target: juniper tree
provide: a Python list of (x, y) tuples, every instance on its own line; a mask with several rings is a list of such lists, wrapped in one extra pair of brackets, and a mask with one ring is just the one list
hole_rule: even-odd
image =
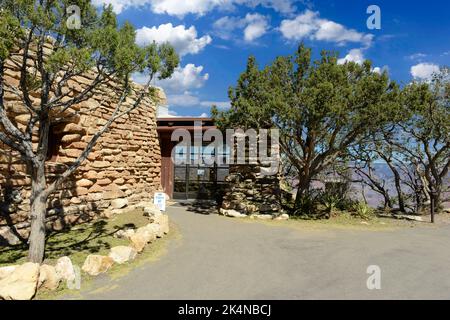
[[(449, 184), (448, 177), (450, 166), (450, 69), (446, 67), (441, 67), (440, 71), (434, 74), (430, 81), (420, 82), (414, 82), (404, 87), (401, 97), (402, 120), (396, 122), (387, 130), (383, 130), (383, 137), (386, 145), (390, 146), (396, 150), (398, 162), (409, 162), (410, 171), (418, 174), (422, 183), (422, 188), (415, 187), (419, 192), (423, 192), (426, 199), (434, 201), (438, 209), (442, 201), (442, 195), (448, 191)], [(420, 198), (418, 194), (415, 198)]]
[(380, 74), (372, 72), (371, 62), (366, 61), (361, 65), (351, 62), (338, 65), (336, 53), (323, 51), (319, 60), (312, 61), (311, 50), (301, 44), (294, 56), (283, 56), (276, 58), (274, 62), (263, 69), (259, 69), (255, 57), (250, 57), (245, 71), (241, 74), (235, 87), (230, 88), (229, 93), (232, 108), (221, 112), (213, 108), (213, 114), (219, 126), (224, 127), (265, 128), (278, 128), (280, 132), (280, 142), (281, 150), (295, 170), (298, 183), (297, 187), (296, 208), (300, 207), (300, 201), (308, 192), (314, 178), (346, 153), (349, 147), (359, 143), (370, 134), (372, 130), (386, 122), (397, 107), (398, 87), (394, 82), (390, 81), (386, 73)]
[[(50, 195), (55, 192), (68, 177), (84, 162), (99, 139), (111, 126), (116, 120), (127, 115), (142, 104), (143, 98), (152, 92), (150, 84), (155, 77), (162, 79), (170, 77), (180, 60), (173, 47), (167, 44), (158, 45), (154, 43), (145, 47), (138, 47), (135, 42), (135, 28), (127, 22), (122, 25), (118, 24), (111, 6), (104, 7), (100, 14), (89, 0), (0, 0), (0, 142), (19, 153), (26, 165), (31, 178), (30, 216), (31, 228), (29, 239), (29, 261), (41, 263), (44, 257), (46, 236), (45, 225), (47, 202)], [(74, 106), (89, 99), (95, 90), (113, 79), (117, 84), (115, 90), (119, 98), (105, 125), (92, 135), (81, 155), (61, 174), (49, 181), (45, 173), (45, 166), (49, 144), (49, 131), (52, 123), (61, 121)], [(29, 115), (29, 119), (24, 129), (19, 129), (9, 117), (4, 102), (4, 91), (10, 91), (19, 96)], [(22, 58), (20, 62), (15, 62), (20, 69), (20, 83), (16, 86), (5, 81), (5, 63), (12, 55), (19, 52)], [(93, 70), (97, 76), (80, 93), (64, 90), (72, 78)], [(143, 86), (138, 88), (131, 83), (130, 77), (133, 72), (145, 72), (148, 76), (148, 82)], [(73, 28), (67, 18), (75, 12), (67, 9), (74, 4), (80, 9), (81, 28)], [(33, 104), (31, 93), (38, 93), (40, 104)], [(132, 95), (136, 98), (130, 107), (123, 102)], [(33, 148), (33, 134), (37, 131), (38, 138), (37, 148)], [(52, 44), (50, 53), (44, 49), (49, 40)]]

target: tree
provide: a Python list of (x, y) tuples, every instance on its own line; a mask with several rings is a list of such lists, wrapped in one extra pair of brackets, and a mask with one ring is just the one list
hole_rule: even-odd
[(392, 174), (398, 202), (398, 211), (405, 212), (410, 208), (418, 214), (426, 202), (433, 198), (438, 208), (441, 201), (441, 196), (445, 191), (445, 179), (448, 174), (450, 153), (449, 132), (450, 117), (449, 112), (449, 96), (450, 92), (449, 69), (443, 66), (440, 72), (434, 75), (431, 81), (409, 83), (402, 89), (399, 99), (399, 106), (397, 111), (388, 122), (376, 129), (365, 143), (358, 145), (350, 154), (357, 173), (365, 178), (365, 182), (375, 191), (383, 195), (385, 199), (385, 207), (389, 196), (389, 191), (384, 186), (384, 182), (376, 179), (376, 170), (371, 170), (370, 162), (376, 161), (386, 165)]
[[(138, 47), (135, 42), (135, 28), (127, 22), (119, 27), (111, 6), (104, 7), (100, 15), (88, 0), (13, 0), (1, 0), (0, 25), (0, 142), (18, 152), (26, 164), (31, 177), (30, 217), (31, 223), (31, 231), (29, 239), (29, 260), (38, 263), (43, 261), (45, 249), (45, 224), (47, 201), (50, 195), (84, 162), (99, 139), (117, 119), (125, 116), (141, 105), (143, 98), (152, 92), (150, 82), (156, 77), (163, 79), (170, 77), (180, 60), (173, 47), (167, 44), (158, 45), (154, 43), (145, 47)], [(104, 126), (92, 136), (85, 149), (74, 163), (61, 174), (48, 182), (45, 172), (50, 126), (63, 120), (74, 106), (89, 99), (96, 89), (112, 80), (118, 84), (116, 88), (119, 98), (112, 113)], [(6, 90), (14, 93), (21, 99), (29, 114), (29, 119), (25, 128), (21, 130), (8, 117), (3, 98)], [(17, 87), (4, 81), (5, 63), (12, 54), (21, 52), (21, 62), (15, 62), (21, 70), (20, 83)], [(81, 93), (72, 92), (68, 84), (72, 78), (93, 70), (97, 76)], [(68, 15), (67, 8), (72, 5), (80, 7), (81, 29), (72, 29), (67, 22)], [(133, 72), (145, 72), (148, 76), (148, 82), (139, 88), (131, 83), (130, 77)], [(39, 95), (40, 105), (32, 104), (31, 93)], [(131, 106), (123, 102), (132, 95), (137, 98)], [(33, 134), (37, 131), (38, 138), (37, 148), (33, 149)], [(44, 48), (50, 40), (52, 44), (50, 53)]]
[(419, 176), (423, 186), (417, 190), (423, 190), (426, 198), (434, 201), (438, 209), (446, 186), (445, 180), (449, 172), (450, 162), (450, 68), (442, 67), (440, 71), (434, 75), (430, 82), (414, 82), (406, 86), (402, 92), (401, 105), (404, 116), (402, 121), (398, 121), (390, 130), (383, 133), (386, 144), (395, 148), (399, 161), (409, 161), (412, 168)]
[(219, 126), (224, 127), (234, 126), (249, 128), (278, 128), (280, 132), (280, 142), (281, 150), (295, 169), (298, 181), (296, 203), (298, 209), (302, 197), (306, 195), (314, 178), (339, 158), (345, 155), (349, 147), (360, 142), (375, 128), (386, 122), (397, 107), (398, 89), (397, 85), (389, 80), (387, 74), (378, 74), (373, 72), (369, 60), (360, 65), (350, 62), (338, 65), (336, 53), (323, 51), (320, 59), (311, 62), (311, 50), (301, 44), (294, 56), (279, 57), (270, 65), (260, 70), (254, 57), (249, 58), (246, 71), (242, 73), (235, 87), (229, 90), (231, 109), (223, 112), (213, 109), (213, 114)]
[[(352, 183), (360, 183), (363, 187), (368, 186), (372, 191), (377, 193), (382, 196), (384, 201), (383, 208), (385, 210), (393, 208), (393, 205), (388, 186), (385, 177), (380, 176), (377, 170), (375, 161), (378, 159), (375, 153), (364, 144), (364, 148), (361, 148), (361, 145), (354, 147), (358, 150), (350, 150), (348, 156), (350, 160), (348, 166), (348, 168), (354, 173), (349, 178)], [(363, 197), (365, 197), (364, 189), (362, 191)]]

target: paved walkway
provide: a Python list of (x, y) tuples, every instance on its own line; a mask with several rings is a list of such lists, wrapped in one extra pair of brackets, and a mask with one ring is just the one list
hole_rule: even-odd
[[(180, 229), (183, 239), (171, 241), (167, 254), (158, 261), (134, 270), (127, 275), (114, 281), (114, 289), (94, 292), (82, 292), (83, 298), (90, 299), (385, 299), (419, 299), (423, 298), (450, 299), (450, 226), (435, 228), (416, 227), (392, 231), (351, 231), (341, 230), (307, 231), (255, 222), (244, 222), (215, 215), (206, 215), (189, 212), (180, 207), (170, 207), (167, 212)], [(381, 290), (368, 290), (366, 286), (367, 277), (366, 270), (369, 265), (379, 265), (382, 272)], [(95, 286), (105, 285), (109, 279), (99, 279)]]

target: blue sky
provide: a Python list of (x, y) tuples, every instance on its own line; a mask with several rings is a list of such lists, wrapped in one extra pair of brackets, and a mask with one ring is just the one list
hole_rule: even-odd
[[(129, 21), (135, 25), (139, 45), (154, 41), (170, 41), (181, 54), (181, 64), (172, 79), (154, 84), (164, 87), (168, 98), (170, 114), (180, 116), (208, 116), (212, 102), (225, 109), (228, 104), (227, 90), (229, 86), (235, 84), (239, 75), (244, 70), (248, 55), (255, 55), (261, 66), (270, 63), (276, 56), (292, 54), (301, 40), (313, 49), (315, 57), (323, 49), (340, 51), (341, 64), (348, 60), (359, 62), (365, 59), (372, 60), (375, 71), (387, 69), (391, 78), (405, 84), (414, 79), (425, 79), (441, 65), (450, 65), (450, 4), (449, 0), (411, 1), (404, 0), (392, 1), (339, 0), (331, 1), (307, 0), (300, 1), (288, 0), (93, 0), (94, 4), (110, 3), (114, 6), (120, 22)], [(378, 5), (381, 10), (381, 30), (368, 30), (366, 23), (369, 16), (366, 12), (368, 5)], [(135, 75), (135, 80), (142, 80), (142, 75)]]

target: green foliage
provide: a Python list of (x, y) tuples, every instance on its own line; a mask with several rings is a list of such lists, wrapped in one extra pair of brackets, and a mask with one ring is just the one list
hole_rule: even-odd
[(20, 28), (20, 24), (17, 18), (16, 18), (7, 11), (2, 9), (0, 12), (0, 61), (4, 60), (8, 58), (17, 38), (22, 36), (22, 29)]
[(309, 190), (311, 181), (330, 166), (340, 157), (344, 157), (350, 147), (359, 143), (371, 132), (391, 120), (394, 115), (400, 113), (398, 104), (399, 94), (399, 87), (389, 80), (387, 73), (378, 74), (371, 71), (371, 63), (367, 61), (361, 65), (351, 62), (344, 64), (337, 64), (337, 55), (333, 52), (322, 51), (320, 59), (312, 61), (312, 50), (301, 44), (294, 56), (279, 57), (263, 69), (259, 68), (254, 57), (249, 58), (246, 70), (242, 73), (235, 87), (228, 89), (232, 108), (222, 112), (213, 107), (212, 114), (220, 128), (276, 128), (280, 130), (280, 142), (281, 150), (292, 165), (300, 182), (296, 207), (301, 207), (302, 195)]
[(336, 210), (343, 199), (338, 195), (329, 192), (325, 192), (321, 195), (320, 199), (321, 203), (325, 206), (326, 209), (329, 214), (333, 214), (335, 210), (335, 208)]
[(303, 194), (300, 199), (296, 202), (300, 204), (295, 208), (294, 207), (293, 215), (305, 218), (313, 218), (318, 215), (318, 208), (320, 193), (316, 191), (311, 191), (306, 194)]
[[(95, 67), (127, 83), (132, 73), (137, 72), (144, 72), (153, 78), (156, 74), (162, 79), (170, 77), (179, 63), (179, 57), (173, 48), (168, 44), (157, 45), (153, 44), (140, 48), (135, 41), (136, 34), (135, 29), (128, 21), (119, 26), (111, 5), (105, 6), (100, 14), (92, 4), (90, 0), (69, 0), (47, 1), (38, 2), (29, 0), (1, 0), (0, 25), (0, 58), (5, 59), (13, 50), (22, 47), (27, 42), (30, 35), (37, 43), (39, 39), (52, 38), (54, 45), (53, 51), (44, 63), (44, 68), (50, 75), (69, 69), (73, 74), (80, 73)], [(69, 17), (66, 8), (73, 5), (80, 7), (81, 29), (69, 29), (66, 22)]]
[(357, 202), (354, 206), (354, 212), (352, 212), (353, 215), (360, 218), (365, 219), (369, 219), (373, 217), (374, 215), (374, 211), (367, 203), (363, 202), (359, 201), (361, 202)]

